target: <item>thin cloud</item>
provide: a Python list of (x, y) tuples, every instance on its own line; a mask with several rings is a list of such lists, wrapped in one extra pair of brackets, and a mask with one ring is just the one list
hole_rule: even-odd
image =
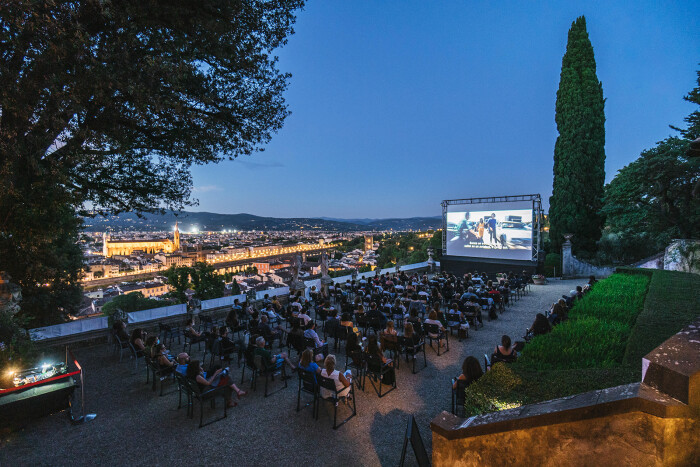
[(237, 162), (247, 169), (252, 170), (274, 168), (281, 168), (286, 166), (283, 163), (279, 162), (254, 162), (237, 159)]
[(194, 187), (192, 191), (198, 193), (203, 193), (220, 191), (224, 190), (222, 188), (216, 185), (203, 185), (205, 186), (198, 187)]

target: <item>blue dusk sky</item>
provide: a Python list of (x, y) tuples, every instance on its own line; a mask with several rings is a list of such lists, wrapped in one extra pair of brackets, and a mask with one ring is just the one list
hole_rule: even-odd
[(682, 119), (695, 109), (681, 98), (695, 86), (700, 60), (700, 1), (557, 2), (498, 1), (359, 1), (311, 0), (298, 15), (295, 33), (278, 53), (280, 69), (293, 74), (285, 97), (292, 114), (262, 153), (215, 165), (193, 167), (194, 194), (201, 204), (191, 210), (283, 217), (315, 217), (362, 218), (438, 216), (442, 199), (540, 193), (547, 208), (552, 186), (553, 149), (557, 134), (553, 113), (569, 25), (580, 15), (585, 15), (606, 100), (606, 181), (658, 141), (676, 133), (668, 125), (684, 125)]

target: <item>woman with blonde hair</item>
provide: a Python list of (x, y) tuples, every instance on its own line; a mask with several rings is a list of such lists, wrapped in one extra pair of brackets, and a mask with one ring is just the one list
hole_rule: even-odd
[[(324, 367), (321, 371), (321, 376), (327, 378), (332, 379), (335, 383), (336, 390), (339, 391), (338, 396), (343, 398), (349, 394), (352, 375), (351, 371), (347, 370), (344, 374), (335, 369), (336, 363), (335, 356), (331, 354), (327, 356), (324, 362)], [(333, 395), (330, 390), (320, 387), (321, 397), (325, 398), (332, 397)]]

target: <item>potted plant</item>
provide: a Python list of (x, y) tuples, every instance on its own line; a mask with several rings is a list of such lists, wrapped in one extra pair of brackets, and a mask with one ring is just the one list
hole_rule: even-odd
[(538, 274), (536, 274), (532, 276), (533, 282), (536, 285), (544, 285), (546, 281), (546, 277), (544, 275)]

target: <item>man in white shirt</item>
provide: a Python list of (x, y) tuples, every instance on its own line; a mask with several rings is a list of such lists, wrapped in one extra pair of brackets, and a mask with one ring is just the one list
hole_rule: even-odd
[(307, 312), (305, 311), (300, 311), (298, 315), (297, 316), (298, 318), (302, 318), (304, 321), (304, 326), (308, 325), (308, 324), (311, 319), (309, 315), (305, 313)]

